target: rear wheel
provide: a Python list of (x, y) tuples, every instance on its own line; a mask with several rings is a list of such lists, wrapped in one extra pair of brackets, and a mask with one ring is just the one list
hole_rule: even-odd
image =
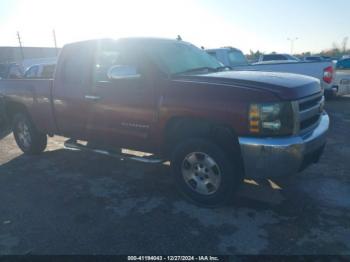
[(232, 158), (226, 154), (226, 152), (213, 142), (202, 139), (190, 139), (180, 144), (174, 151), (172, 162), (176, 184), (182, 193), (191, 200), (198, 204), (206, 206), (218, 206), (226, 203), (231, 200), (234, 194), (237, 190), (243, 179), (243, 175)]
[(47, 145), (47, 138), (46, 134), (40, 133), (36, 128), (30, 119), (27, 114), (21, 113), (17, 113), (13, 119), (13, 131), (16, 142), (18, 146), (24, 153), (29, 154), (38, 154), (44, 151)]

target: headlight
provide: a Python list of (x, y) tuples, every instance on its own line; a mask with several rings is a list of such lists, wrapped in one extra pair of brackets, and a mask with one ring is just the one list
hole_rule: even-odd
[(296, 124), (294, 111), (295, 111), (293, 102), (283, 102), (281, 103), (252, 104), (251, 103), (249, 111), (249, 129), (252, 134), (264, 135), (268, 136), (269, 135), (281, 136), (286, 135), (291, 135), (295, 132), (296, 128)]

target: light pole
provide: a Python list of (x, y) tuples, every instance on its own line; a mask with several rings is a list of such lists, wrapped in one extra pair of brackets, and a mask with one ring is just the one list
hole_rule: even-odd
[(293, 50), (294, 52), (293, 48), (294, 50), (294, 42), (300, 38), (296, 37), (294, 38), (287, 38), (288, 42), (289, 40), (291, 44), (291, 55), (293, 55)]
[(57, 56), (58, 55), (57, 46), (56, 35), (55, 30), (54, 28), (52, 32), (53, 34), (53, 38), (54, 44), (56, 55)]
[(22, 43), (19, 31), (17, 31), (17, 36), (19, 43), (20, 50), (21, 52), (22, 60), (24, 60), (24, 55)]

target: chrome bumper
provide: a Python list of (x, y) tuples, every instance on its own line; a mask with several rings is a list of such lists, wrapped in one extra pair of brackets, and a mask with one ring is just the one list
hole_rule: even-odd
[(317, 127), (311, 131), (303, 135), (284, 138), (265, 138), (239, 137), (239, 143), (244, 164), (245, 174), (247, 178), (265, 178), (290, 175), (300, 171), (311, 163), (316, 162), (322, 153), (326, 140), (326, 136), (329, 126), (329, 116), (324, 112)]

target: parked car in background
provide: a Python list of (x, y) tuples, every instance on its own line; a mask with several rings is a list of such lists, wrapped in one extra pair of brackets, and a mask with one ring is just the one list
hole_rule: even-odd
[(350, 93), (350, 58), (346, 58), (348, 59), (344, 59), (340, 60), (336, 63), (335, 70), (334, 84), (333, 88), (335, 89), (334, 94), (336, 96), (349, 95)]
[(23, 77), (23, 72), (22, 68), (19, 64), (15, 63), (3, 63), (1, 64), (0, 65), (0, 79), (18, 79)]
[[(265, 62), (241, 65), (234, 65), (237, 64), (241, 64), (246, 63), (241, 56), (243, 54), (239, 49), (234, 49), (234, 53), (238, 53), (242, 54), (238, 56), (236, 55), (234, 56), (230, 55), (231, 50), (224, 48), (219, 48), (217, 49), (213, 49), (205, 50), (214, 57), (215, 57), (226, 66), (230, 66), (234, 70), (264, 71), (273, 72), (282, 72), (300, 74), (310, 76), (319, 79), (322, 87), (324, 89), (327, 96), (331, 96), (335, 90), (333, 87), (333, 81), (334, 63), (330, 61), (312, 62), (298, 61), (288, 62), (291, 60), (269, 61)], [(238, 61), (232, 61), (237, 57), (238, 57)]]
[(24, 78), (34, 78), (49, 79), (53, 78), (53, 76), (56, 64), (37, 64), (37, 65), (33, 65), (28, 68), (25, 72), (24, 74)]
[(262, 56), (261, 54), (257, 63), (265, 63), (281, 61), (282, 62), (296, 62), (300, 61), (297, 57), (287, 54), (263, 54)]

